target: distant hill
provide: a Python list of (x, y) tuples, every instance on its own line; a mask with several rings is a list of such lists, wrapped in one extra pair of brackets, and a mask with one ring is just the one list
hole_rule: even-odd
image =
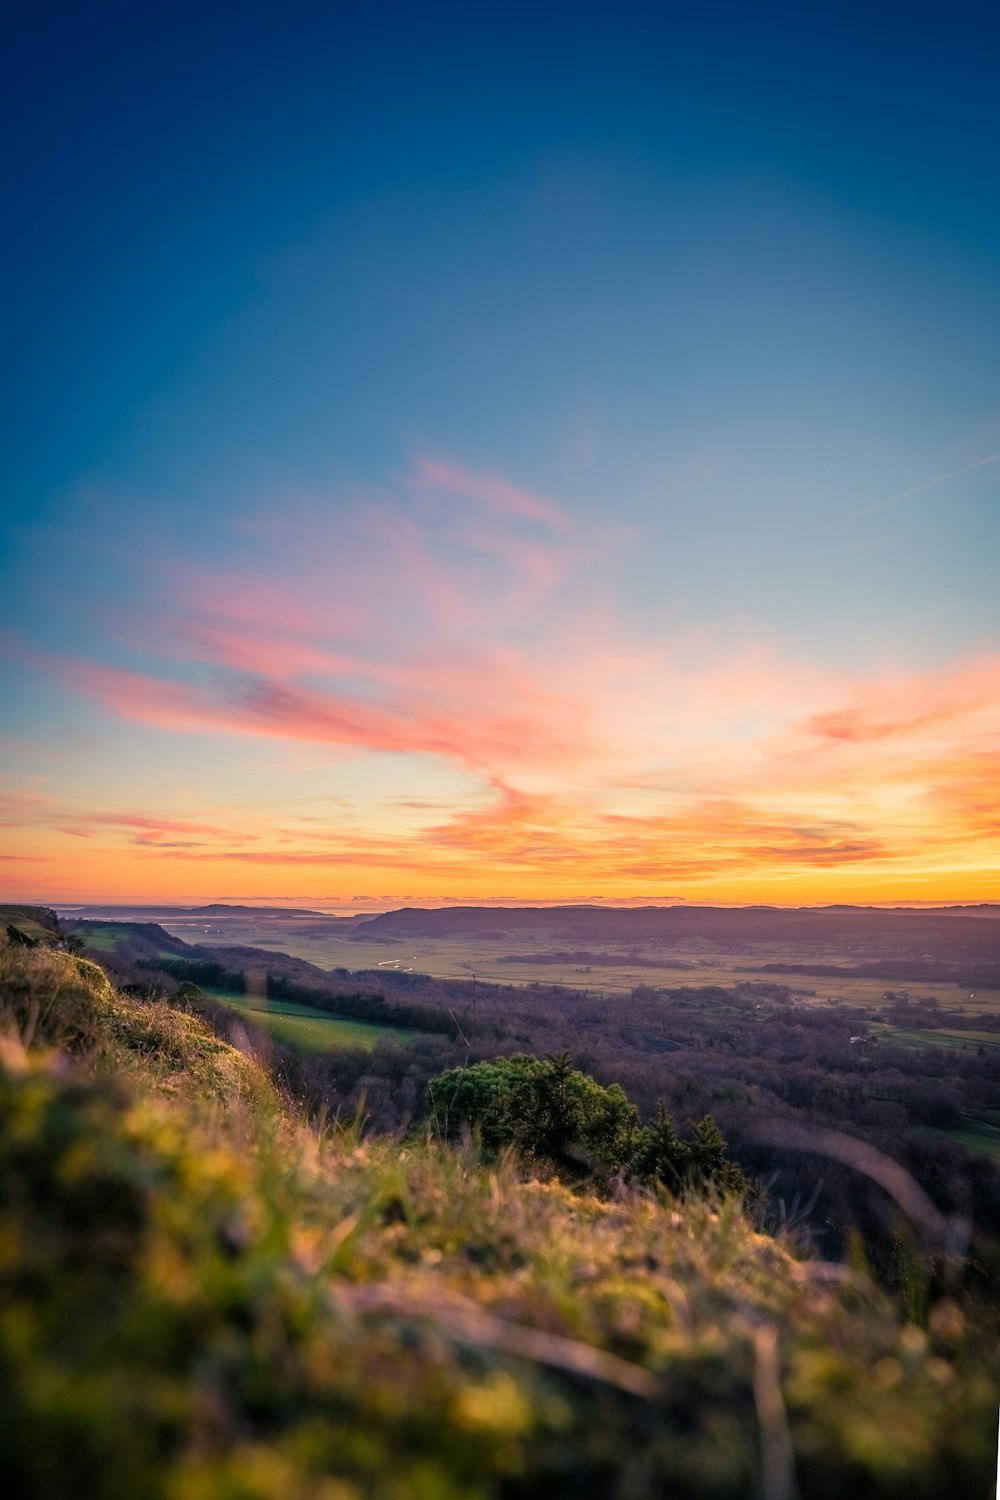
[(992, 925), (964, 910), (921, 911), (857, 907), (819, 908), (676, 906), (625, 909), (587, 906), (505, 908), (465, 906), (442, 909), (406, 908), (365, 919), (356, 925), (359, 936), (370, 934), (437, 936), (488, 931), (492, 933), (552, 932), (568, 937), (610, 941), (661, 940), (701, 937), (745, 943), (759, 941), (866, 943), (876, 939), (896, 947), (919, 948), (923, 945), (995, 955), (1000, 941)]
[(454, 939), (476, 942), (509, 939), (512, 948), (533, 938), (540, 939), (555, 953), (588, 952), (598, 943), (616, 943), (630, 956), (656, 958), (661, 963), (675, 953), (714, 950), (716, 956), (742, 955), (767, 972), (823, 976), (843, 974), (883, 981), (959, 983), (971, 987), (1000, 987), (1000, 922), (962, 911), (922, 911), (856, 907), (831, 908), (721, 907), (681, 905), (625, 909), (588, 906), (537, 908), (407, 908), (356, 922), (355, 940)]
[(114, 920), (138, 920), (158, 917), (197, 916), (255, 915), (328, 917), (329, 914), (308, 909), (215, 903), (194, 906), (176, 905), (162, 903), (150, 905), (104, 904), (60, 906), (58, 911), (65, 916), (89, 920), (104, 918)]

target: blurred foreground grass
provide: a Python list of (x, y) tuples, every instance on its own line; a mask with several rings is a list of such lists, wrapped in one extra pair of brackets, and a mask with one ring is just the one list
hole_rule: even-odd
[(994, 1337), (947, 1300), (917, 1329), (864, 1277), (811, 1263), (753, 1227), (736, 1201), (629, 1196), (610, 1202), (529, 1177), (511, 1156), (485, 1169), (470, 1148), (362, 1137), (355, 1128), (312, 1129), (280, 1098), (255, 1060), (218, 1040), (197, 1015), (116, 995), (98, 966), (56, 951), (0, 947), (0, 1472), (6, 1493), (74, 1500), (362, 1500), (486, 1500), (490, 1497), (723, 1497), (987, 1497), (993, 1468), (999, 1367)]

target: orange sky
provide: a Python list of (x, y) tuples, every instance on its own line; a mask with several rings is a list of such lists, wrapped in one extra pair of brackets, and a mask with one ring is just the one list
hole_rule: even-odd
[(106, 614), (115, 648), (79, 656), (18, 650), (21, 662), (59, 705), (61, 734), (9, 742), (0, 881), (7, 896), (62, 901), (280, 899), (337, 907), (444, 899), (610, 899), (803, 902), (1000, 899), (1000, 655), (980, 652), (920, 669), (875, 650), (862, 668), (814, 660), (753, 622), (710, 630), (627, 608), (628, 533), (590, 524), (503, 479), (430, 458), (416, 462), (396, 496), (362, 497), (333, 520), (311, 501), (246, 516), (240, 558), (197, 564), (170, 556), (146, 566), (142, 601)]

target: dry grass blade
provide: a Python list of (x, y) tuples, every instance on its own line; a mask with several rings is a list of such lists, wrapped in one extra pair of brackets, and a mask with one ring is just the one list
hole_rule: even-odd
[(649, 1372), (625, 1359), (567, 1337), (507, 1321), (483, 1312), (471, 1302), (459, 1296), (417, 1297), (386, 1286), (351, 1287), (338, 1285), (335, 1300), (356, 1315), (383, 1314), (405, 1321), (430, 1322), (448, 1337), (469, 1345), (487, 1348), (590, 1379), (651, 1403), (663, 1394), (660, 1384)]
[(900, 1163), (864, 1140), (830, 1128), (799, 1124), (790, 1120), (773, 1118), (752, 1122), (747, 1131), (749, 1138), (761, 1144), (787, 1149), (812, 1152), (840, 1162), (868, 1176), (893, 1198), (930, 1246), (942, 1248), (950, 1256), (962, 1259), (968, 1247), (970, 1227), (966, 1220), (942, 1215), (916, 1180)]
[(771, 1324), (755, 1328), (753, 1336), (755, 1352), (753, 1391), (761, 1438), (761, 1481), (764, 1500), (798, 1500), (798, 1489), (795, 1477), (793, 1446), (780, 1384), (780, 1356), (777, 1331)]

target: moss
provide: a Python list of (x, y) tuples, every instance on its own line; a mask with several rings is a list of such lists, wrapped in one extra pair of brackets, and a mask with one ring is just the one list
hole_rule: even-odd
[(147, 1002), (116, 992), (98, 963), (62, 951), (0, 947), (0, 1029), (33, 1047), (53, 1046), (74, 1057), (85, 1057), (104, 1072), (139, 1070), (143, 1084), (183, 1096), (194, 1106), (212, 1101), (227, 1104), (234, 1099), (252, 1101), (259, 1109), (276, 1110), (277, 1095), (257, 1062), (215, 1036), (205, 1021), (165, 1003)]
[(119, 1050), (123, 1064), (135, 1063), (151, 1070), (159, 1087), (192, 1098), (230, 1103), (234, 1100), (250, 1101), (262, 1108), (277, 1108), (275, 1092), (257, 1062), (217, 1037), (203, 1021), (164, 1002), (140, 1003), (116, 994), (109, 1002), (105, 1020), (107, 1042)]

